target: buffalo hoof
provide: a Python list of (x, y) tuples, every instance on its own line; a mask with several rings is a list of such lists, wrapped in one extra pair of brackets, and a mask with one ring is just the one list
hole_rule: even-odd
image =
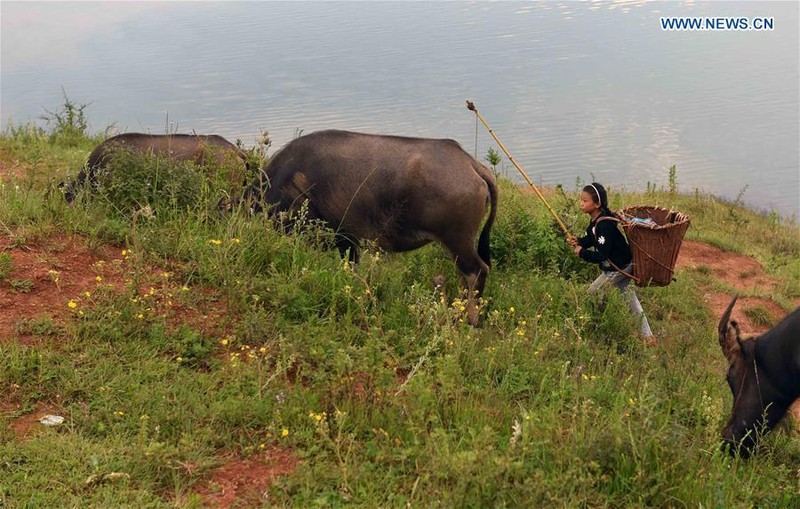
[(469, 325), (473, 327), (477, 327), (479, 323), (479, 313), (477, 308), (474, 303), (469, 303), (467, 306), (467, 317)]

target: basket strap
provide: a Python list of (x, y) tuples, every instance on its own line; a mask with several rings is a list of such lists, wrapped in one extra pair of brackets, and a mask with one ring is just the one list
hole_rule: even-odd
[(640, 281), (640, 279), (633, 275), (628, 273), (621, 269), (609, 259), (607, 259), (608, 263), (618, 272), (631, 279), (637, 283), (637, 285)]
[[(606, 260), (616, 271), (633, 280), (638, 284), (640, 281), (640, 279), (633, 275), (626, 272), (620, 268), (609, 259)], [(606, 220), (610, 220), (618, 223), (622, 222), (616, 217), (603, 216), (598, 219), (595, 225), (600, 222)], [(624, 232), (622, 232), (626, 239), (626, 240), (631, 241), (624, 234)]]

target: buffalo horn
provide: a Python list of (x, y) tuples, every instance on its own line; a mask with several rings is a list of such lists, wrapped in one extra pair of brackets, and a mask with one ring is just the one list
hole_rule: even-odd
[(728, 334), (728, 326), (732, 310), (739, 296), (735, 295), (727, 307), (720, 320), (718, 325), (719, 343), (725, 356), (728, 357), (731, 347), (731, 339)]

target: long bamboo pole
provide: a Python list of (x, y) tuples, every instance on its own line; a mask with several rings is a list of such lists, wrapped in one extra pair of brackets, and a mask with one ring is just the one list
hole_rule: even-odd
[(497, 143), (520, 174), (531, 187), (547, 208), (560, 227), (569, 240), (573, 237), (556, 212), (547, 201), (542, 193), (539, 189), (533, 182), (528, 175), (517, 162), (500, 139), (494, 132), (494, 131), (479, 112), (472, 101), (467, 101), (467, 109), (475, 112), (475, 114), (492, 136)]
[(499, 138), (495, 134), (483, 117), (478, 111), (473, 102), (467, 100), (466, 103), (468, 109), (475, 112), (476, 116), (481, 121), (512, 163), (535, 192), (545, 205), (568, 239), (574, 238), (573, 237), (560, 218), (550, 205), (537, 187), (522, 168), (516, 161)]

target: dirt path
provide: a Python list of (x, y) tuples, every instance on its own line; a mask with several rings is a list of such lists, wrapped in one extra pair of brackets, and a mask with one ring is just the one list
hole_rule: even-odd
[[(710, 271), (714, 278), (721, 281), (742, 292), (758, 291), (768, 295), (776, 288), (777, 282), (765, 272), (760, 263), (752, 257), (740, 254), (728, 252), (701, 242), (684, 240), (676, 265), (678, 269), (693, 268), (703, 268)], [(769, 324), (753, 322), (744, 311), (763, 307), (768, 311), (772, 324), (776, 323), (788, 313), (771, 299), (755, 297), (740, 297), (731, 317), (738, 322), (742, 330), (748, 332), (764, 332), (770, 328)], [(703, 297), (710, 309), (712, 317), (720, 317), (734, 295), (706, 288)], [(795, 304), (800, 305), (800, 300)]]

